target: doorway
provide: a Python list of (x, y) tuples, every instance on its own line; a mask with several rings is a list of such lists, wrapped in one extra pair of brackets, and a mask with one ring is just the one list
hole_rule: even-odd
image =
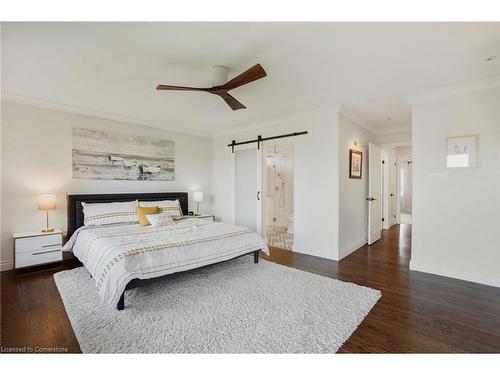
[(398, 173), (399, 185), (399, 192), (398, 196), (399, 206), (399, 224), (412, 224), (412, 184), (413, 174), (412, 167), (413, 163), (411, 159), (411, 155), (405, 155), (399, 157), (399, 169)]
[(267, 243), (271, 246), (289, 250), (293, 250), (294, 238), (294, 149), (292, 144), (275, 144), (273, 145), (264, 145), (263, 154), (262, 176), (263, 194), (263, 226)]

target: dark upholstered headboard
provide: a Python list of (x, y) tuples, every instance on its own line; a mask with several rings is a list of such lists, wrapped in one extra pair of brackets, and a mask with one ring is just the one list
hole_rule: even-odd
[(68, 195), (67, 200), (67, 239), (71, 236), (75, 230), (84, 225), (84, 219), (82, 202), (89, 203), (123, 202), (136, 200), (145, 201), (168, 200), (179, 200), (182, 211), (185, 216), (188, 212), (188, 193), (182, 192), (165, 192), (163, 193), (136, 193), (114, 194), (94, 194), (72, 195)]

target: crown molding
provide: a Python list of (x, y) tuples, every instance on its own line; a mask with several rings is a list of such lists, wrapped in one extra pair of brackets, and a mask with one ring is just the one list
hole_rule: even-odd
[(406, 124), (402, 126), (395, 126), (390, 128), (375, 130), (373, 125), (362, 119), (354, 113), (342, 107), (339, 113), (346, 118), (362, 127), (374, 135), (382, 135), (400, 133), (411, 132), (411, 124)]
[(199, 132), (187, 130), (182, 130), (157, 122), (141, 119), (105, 112), (93, 110), (81, 107), (67, 105), (4, 91), (0, 91), (0, 98), (1, 100), (34, 106), (47, 109), (57, 110), (63, 112), (77, 114), (136, 125), (186, 134), (208, 138), (215, 138), (223, 136), (236, 134), (276, 125), (295, 120), (305, 119), (321, 115), (338, 113), (340, 106), (335, 105), (327, 108), (299, 112), (246, 125), (229, 130), (217, 132)]
[(406, 125), (399, 127), (393, 127), (386, 129), (384, 129), (374, 132), (375, 135), (382, 135), (391, 134), (404, 133), (411, 132), (412, 129), (411, 124), (410, 125)]
[(241, 126), (231, 130), (225, 131), (216, 132), (212, 133), (212, 138), (216, 138), (228, 136), (243, 133), (260, 129), (279, 125), (287, 123), (292, 121), (303, 120), (322, 115), (337, 115), (340, 107), (339, 105), (334, 105), (327, 108), (305, 111), (289, 114), (282, 116), (273, 118), (268, 120), (256, 122), (251, 124)]
[(111, 113), (93, 110), (81, 107), (73, 106), (49, 101), (3, 91), (1, 91), (0, 96), (1, 100), (34, 106), (47, 109), (55, 110), (63, 112), (83, 115), (102, 119), (115, 121), (129, 124), (142, 126), (179, 133), (192, 135), (201, 137), (210, 138), (210, 133), (206, 132), (199, 132), (188, 130), (180, 130), (179, 128), (170, 126), (163, 123), (147, 120), (130, 117)]
[(500, 76), (493, 77), (472, 82), (465, 83), (436, 88), (430, 90), (425, 92), (407, 95), (405, 97), (411, 105), (422, 102), (443, 97), (457, 95), (465, 93), (478, 91), (495, 88), (500, 86)]
[(351, 111), (347, 110), (345, 107), (341, 107), (339, 113), (339, 114), (343, 116), (349, 120), (357, 124), (362, 127), (366, 130), (373, 134), (377, 134), (376, 133), (373, 129), (371, 124), (367, 122), (362, 119), (356, 114)]
[(401, 147), (412, 146), (412, 142), (410, 141), (403, 141), (401, 142), (396, 142), (380, 143), (380, 146), (385, 147)]

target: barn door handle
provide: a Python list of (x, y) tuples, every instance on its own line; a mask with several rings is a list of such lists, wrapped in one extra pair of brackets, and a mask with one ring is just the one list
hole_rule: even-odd
[(260, 191), (257, 191), (257, 200), (261, 201), (260, 200)]
[(368, 200), (366, 201), (375, 201), (376, 199), (372, 197), (370, 197), (366, 199)]

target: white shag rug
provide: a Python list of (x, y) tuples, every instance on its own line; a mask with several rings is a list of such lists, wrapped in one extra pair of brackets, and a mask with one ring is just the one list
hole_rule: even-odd
[(56, 273), (54, 278), (81, 349), (85, 353), (330, 353), (335, 353), (354, 331), (382, 295), (380, 291), (287, 267), (260, 259), (258, 264), (253, 264), (253, 256), (245, 256), (234, 260), (176, 275), (168, 279), (127, 291), (125, 297), (125, 310), (118, 311), (100, 300), (95, 289), (93, 280), (84, 267)]

